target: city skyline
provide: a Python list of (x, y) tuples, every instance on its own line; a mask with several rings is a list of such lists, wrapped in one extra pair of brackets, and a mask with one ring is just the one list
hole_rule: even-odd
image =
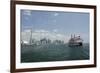
[(89, 42), (89, 13), (85, 13), (73, 12), (68, 12), (52, 11), (45, 11), (29, 10), (21, 10), (21, 29), (23, 33), (24, 31), (32, 28), (33, 31), (40, 31), (38, 32), (45, 31), (43, 32), (48, 31), (49, 33), (49, 34), (53, 32), (58, 33), (61, 35), (66, 35), (66, 37), (68, 37), (72, 34), (74, 34), (82, 36), (82, 38), (86, 41), (84, 42)]

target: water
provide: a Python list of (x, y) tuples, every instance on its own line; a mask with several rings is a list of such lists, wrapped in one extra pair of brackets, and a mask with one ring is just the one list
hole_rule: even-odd
[(74, 47), (70, 47), (66, 44), (61, 44), (57, 45), (53, 44), (45, 44), (47, 45), (43, 44), (45, 45), (34, 46), (36, 45), (31, 46), (27, 46), (25, 45), (21, 46), (21, 62), (23, 63), (28, 62), (26, 63), (31, 62), (41, 62), (56, 61), (68, 61), (71, 60), (69, 61), (74, 60), (88, 60), (89, 58), (89, 44), (82, 44), (84, 45), (80, 47), (78, 46)]

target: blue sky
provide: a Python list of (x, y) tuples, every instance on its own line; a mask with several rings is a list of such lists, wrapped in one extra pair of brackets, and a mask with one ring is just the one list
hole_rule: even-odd
[(82, 35), (82, 36), (86, 42), (89, 42), (89, 13), (85, 13), (73, 12), (68, 12), (52, 11), (44, 11), (28, 10), (21, 10), (21, 23), (22, 31), (28, 29), (32, 28), (34, 30), (43, 30), (51, 32), (55, 32), (68, 35), (74, 34), (78, 34)]

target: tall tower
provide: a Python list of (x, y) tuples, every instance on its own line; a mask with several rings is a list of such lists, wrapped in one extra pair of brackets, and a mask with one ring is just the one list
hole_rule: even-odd
[(30, 31), (30, 46), (32, 43), (32, 28)]

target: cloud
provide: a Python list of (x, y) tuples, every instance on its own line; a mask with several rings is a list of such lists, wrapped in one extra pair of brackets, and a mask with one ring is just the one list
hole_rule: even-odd
[(24, 10), (24, 15), (32, 16), (31, 15), (31, 10)]
[(26, 32), (30, 33), (32, 31), (30, 30), (24, 30), (24, 32)]
[[(32, 38), (38, 40), (43, 39), (41, 38), (46, 38), (51, 40), (52, 41), (57, 40), (61, 40), (65, 42), (68, 42), (68, 36), (63, 34), (51, 32), (46, 30), (34, 30), (32, 33)], [(29, 32), (24, 32), (26, 31), (22, 32), (22, 40), (24, 40), (27, 41), (25, 40), (29, 41), (30, 39), (30, 35), (31, 35), (29, 31), (30, 30), (26, 30)], [(55, 31), (55, 30), (54, 29), (54, 31)], [(56, 31), (57, 31), (57, 30), (56, 29)]]
[[(55, 29), (51, 31), (46, 30), (42, 29), (40, 29), (32, 31), (32, 39), (40, 40), (41, 39), (46, 38), (51, 40), (52, 41), (57, 40), (61, 40), (65, 42), (66, 44), (68, 42), (71, 37), (71, 34), (64, 34), (57, 32), (60, 30), (56, 29)], [(31, 30), (28, 29), (21, 32), (21, 40), (28, 41), (29, 43), (31, 32), (30, 34)], [(83, 42), (89, 42), (89, 35), (88, 35), (84, 33), (77, 33), (76, 35), (74, 32), (73, 36), (75, 34), (75, 36), (76, 36), (80, 35), (83, 40)]]
[(34, 32), (41, 33), (46, 33), (50, 32), (42, 29), (40, 30), (34, 30)]
[(56, 29), (54, 29), (53, 32), (58, 32), (58, 30)]
[(54, 13), (54, 16), (58, 16), (60, 14), (58, 13)]

